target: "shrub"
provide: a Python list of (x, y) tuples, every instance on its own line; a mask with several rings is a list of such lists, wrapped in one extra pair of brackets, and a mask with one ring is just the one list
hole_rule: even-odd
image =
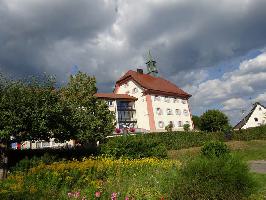
[(173, 191), (172, 196), (173, 199), (180, 199), (184, 200), (197, 199), (208, 199), (231, 200), (239, 200), (249, 196), (253, 191), (255, 187), (255, 183), (249, 171), (247, 164), (243, 163), (240, 159), (231, 156), (215, 157), (211, 159), (202, 156), (190, 161), (181, 169), (179, 178), (176, 182), (175, 190)]
[(213, 157), (219, 157), (227, 155), (231, 152), (230, 151), (228, 147), (225, 143), (217, 141), (213, 141), (205, 144), (201, 149), (201, 153), (202, 155), (210, 158)]
[(171, 121), (165, 128), (166, 131), (168, 132), (172, 132), (173, 127), (173, 123)]
[(164, 144), (163, 144), (158, 141), (151, 138), (148, 138), (141, 135), (136, 135), (132, 136), (124, 136), (112, 138), (105, 144), (102, 145), (100, 151), (101, 153), (109, 156), (113, 156), (117, 158), (122, 157), (134, 158), (153, 157), (163, 158), (167, 157), (167, 150)]
[(189, 131), (190, 127), (190, 125), (188, 124), (184, 124), (183, 127), (184, 131), (187, 132)]
[(227, 127), (229, 126), (229, 121), (227, 116), (222, 112), (218, 110), (209, 110), (202, 114), (201, 118), (200, 116), (201, 126), (201, 130), (207, 131), (211, 132), (222, 131)]
[(22, 171), (20, 172), (28, 171), (30, 168), (35, 167), (42, 163), (46, 164), (50, 164), (56, 161), (60, 161), (59, 160), (56, 156), (53, 156), (47, 153), (46, 152), (43, 156), (39, 157), (34, 156), (34, 157), (30, 159), (26, 158), (18, 162), (15, 166), (11, 168), (11, 171)]

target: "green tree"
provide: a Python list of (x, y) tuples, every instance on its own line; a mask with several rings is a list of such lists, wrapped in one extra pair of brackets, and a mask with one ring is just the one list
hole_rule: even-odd
[(11, 138), (17, 142), (32, 140), (49, 140), (49, 138), (55, 138), (61, 141), (68, 140), (73, 133), (68, 127), (70, 127), (67, 123), (66, 118), (70, 115), (70, 110), (63, 106), (60, 100), (60, 95), (55, 88), (55, 81), (47, 76), (40, 79), (32, 79), (28, 82), (24, 81), (13, 81), (2, 78), (0, 82), (0, 88), (1, 92), (0, 101), (0, 139), (1, 157), (5, 157), (5, 152), (10, 145), (11, 141)]
[(215, 110), (209, 110), (202, 114), (201, 118), (200, 116), (201, 124), (201, 130), (213, 132), (217, 131), (221, 131), (226, 130), (229, 126), (229, 121), (227, 116), (222, 112), (218, 110), (214, 109)]
[(94, 143), (94, 144), (98, 141), (102, 141), (109, 135), (114, 131), (115, 125), (115, 117), (113, 112), (109, 111), (107, 104), (103, 100), (98, 99), (94, 96), (97, 91), (96, 85), (96, 81), (95, 77), (91, 77), (84, 73), (79, 72), (75, 75), (70, 77), (69, 83), (65, 87), (61, 89), (62, 100), (67, 107), (71, 109), (72, 115), (70, 123), (75, 131), (74, 138), (72, 139), (76, 139), (83, 144), (90, 143)]
[(192, 119), (194, 126), (194, 128), (197, 130), (201, 130), (200, 126), (201, 128), (201, 120), (199, 116), (194, 115), (193, 114)]

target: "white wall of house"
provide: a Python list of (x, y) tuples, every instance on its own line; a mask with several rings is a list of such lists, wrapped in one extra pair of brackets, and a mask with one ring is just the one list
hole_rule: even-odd
[[(167, 96), (161, 96), (151, 95), (152, 105), (153, 108), (156, 131), (164, 131), (166, 126), (172, 121), (174, 125), (174, 130), (183, 130), (183, 124), (188, 123), (192, 129), (192, 122), (190, 114), (191, 114), (189, 108), (188, 100), (184, 100), (180, 98), (169, 97)], [(138, 128), (143, 128), (147, 130), (150, 130), (149, 118), (146, 99), (146, 96), (143, 95), (143, 88), (134, 81), (130, 80), (127, 82), (120, 86), (116, 92), (118, 94), (128, 94), (139, 99), (135, 103), (137, 123)], [(157, 108), (159, 108), (162, 110), (162, 114), (158, 114)], [(172, 114), (167, 114), (168, 109), (172, 110)], [(178, 109), (180, 113), (178, 115), (175, 110)], [(159, 126), (163, 123), (163, 126)], [(165, 97), (167, 97), (166, 101)]]
[(118, 94), (127, 94), (134, 97), (138, 98), (138, 99), (135, 103), (136, 114), (137, 124), (137, 128), (142, 128), (148, 130), (150, 130), (149, 119), (148, 111), (147, 109), (146, 96), (143, 96), (143, 88), (138, 84), (134, 81), (130, 80), (128, 82), (121, 85), (116, 92)]
[(246, 123), (243, 127), (243, 129), (249, 128), (252, 127), (256, 127), (261, 125), (266, 124), (266, 109), (260, 105), (257, 105), (255, 109), (250, 117)]
[(156, 129), (160, 130), (164, 130), (166, 125), (167, 126), (170, 122), (171, 121), (172, 122), (174, 126), (174, 130), (183, 130), (183, 125), (187, 123), (188, 124), (190, 125), (190, 129), (192, 127), (192, 123), (189, 108), (188, 101), (180, 98), (176, 98), (167, 96), (152, 95), (152, 101), (154, 113), (155, 123)]

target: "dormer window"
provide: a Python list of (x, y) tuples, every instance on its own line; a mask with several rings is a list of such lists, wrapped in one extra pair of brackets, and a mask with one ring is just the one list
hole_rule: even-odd
[(182, 100), (182, 104), (186, 104), (186, 100)]

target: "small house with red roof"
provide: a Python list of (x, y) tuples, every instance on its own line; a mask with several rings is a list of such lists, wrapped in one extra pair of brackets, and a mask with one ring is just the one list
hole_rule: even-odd
[(151, 57), (146, 64), (148, 73), (147, 74), (143, 73), (143, 69), (137, 69), (137, 71), (130, 70), (123, 75), (116, 83), (113, 93), (99, 93), (95, 95), (98, 97), (104, 99), (108, 102), (109, 108), (116, 113), (117, 123), (117, 128), (128, 128), (132, 127), (153, 132), (160, 131), (164, 131), (167, 125), (172, 124), (173, 126), (173, 130), (183, 130), (183, 124), (189, 124), (192, 130), (193, 126), (192, 117), (188, 101), (191, 95), (169, 81), (159, 76), (155, 61)]

